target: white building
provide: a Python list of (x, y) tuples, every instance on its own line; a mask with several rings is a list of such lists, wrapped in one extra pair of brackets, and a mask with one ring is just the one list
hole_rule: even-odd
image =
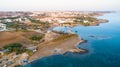
[(8, 22), (12, 22), (12, 20), (10, 19), (6, 19), (3, 21)]
[(0, 55), (3, 55), (4, 54), (1, 50), (0, 53)]
[(85, 23), (86, 23), (90, 22), (87, 20), (82, 21)]
[(0, 31), (5, 31), (6, 29), (6, 24), (0, 23)]

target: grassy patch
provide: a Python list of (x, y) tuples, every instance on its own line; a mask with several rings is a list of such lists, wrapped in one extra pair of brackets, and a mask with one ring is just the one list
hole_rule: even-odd
[(14, 52), (16, 52), (16, 54), (20, 54), (26, 51), (26, 48), (21, 45), (23, 44), (17, 43), (11, 43), (13, 44), (9, 44), (3, 47), (6, 51), (7, 49), (6, 54), (8, 54)]
[(69, 38), (79, 36), (76, 34), (65, 34), (67, 35), (63, 35), (53, 40), (53, 42), (56, 42), (57, 41), (69, 39)]
[(42, 34), (40, 35), (34, 35), (30, 37), (30, 39), (35, 41), (39, 41), (45, 36)]

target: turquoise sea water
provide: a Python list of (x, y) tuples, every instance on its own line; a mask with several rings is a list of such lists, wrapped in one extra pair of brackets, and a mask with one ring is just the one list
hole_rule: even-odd
[[(35, 61), (25, 66), (26, 67), (120, 67), (120, 13), (110, 13), (112, 14), (107, 14), (103, 16), (102, 16), (98, 18), (108, 19), (109, 21), (108, 23), (104, 23), (99, 25), (100, 26), (86, 26), (88, 27), (82, 26), (77, 26), (72, 28), (66, 27), (56, 27), (55, 30), (60, 30), (64, 31), (71, 30), (75, 32), (81, 37), (87, 40), (89, 42), (82, 44), (78, 45), (78, 47), (83, 48), (88, 50), (90, 52), (88, 52), (84, 54), (78, 54), (68, 53), (64, 55), (54, 55), (47, 57), (42, 58)], [(91, 37), (92, 36), (94, 37)]]

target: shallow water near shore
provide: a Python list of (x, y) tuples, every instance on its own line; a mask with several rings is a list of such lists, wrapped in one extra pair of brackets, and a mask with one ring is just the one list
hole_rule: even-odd
[(65, 32), (69, 30), (71, 30), (76, 33), (81, 37), (86, 40), (87, 40), (87, 43), (85, 43), (78, 45), (78, 47), (83, 48), (88, 50), (90, 52), (88, 52), (84, 54), (66, 53), (68, 54), (62, 55), (54, 55), (47, 57), (42, 58), (35, 61), (31, 63), (26, 65), (25, 67), (120, 67), (120, 13), (109, 13), (111, 14), (106, 14), (103, 16), (102, 16), (98, 18), (110, 20), (109, 21), (108, 23), (103, 23), (98, 26), (76, 26), (72, 28), (68, 27), (57, 27), (53, 29), (60, 31), (65, 31)]

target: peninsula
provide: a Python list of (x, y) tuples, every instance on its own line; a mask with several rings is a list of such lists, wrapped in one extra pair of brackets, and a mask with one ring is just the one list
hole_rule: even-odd
[[(39, 51), (34, 54), (35, 55), (30, 56), (29, 60), (31, 61), (35, 61), (33, 60), (41, 58), (43, 57), (52, 55), (57, 54), (63, 54), (69, 51), (72, 52), (79, 52), (77, 53), (81, 52), (85, 52), (86, 51), (78, 48), (77, 49), (77, 45), (80, 45), (78, 44), (84, 42), (84, 40), (79, 38), (76, 34), (64, 34), (66, 35), (61, 35), (54, 39), (50, 41), (45, 42), (39, 45), (38, 44), (38, 49)], [(54, 33), (52, 32), (48, 33), (49, 35)]]

